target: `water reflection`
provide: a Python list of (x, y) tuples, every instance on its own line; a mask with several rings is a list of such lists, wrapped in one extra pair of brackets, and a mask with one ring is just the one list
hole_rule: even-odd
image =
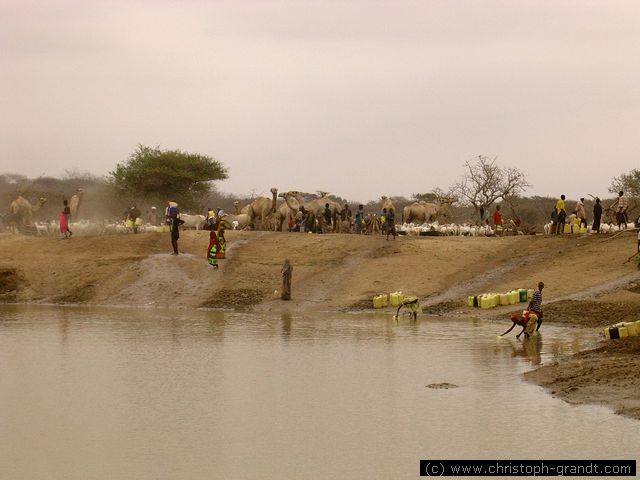
[(282, 330), (282, 337), (287, 343), (291, 334), (292, 320), (292, 316), (290, 312), (286, 312), (281, 314)]
[(543, 343), (543, 337), (540, 333), (529, 338), (521, 340), (510, 341), (513, 349), (513, 357), (519, 357), (527, 360), (534, 365), (540, 365), (542, 361), (542, 357), (541, 355)]

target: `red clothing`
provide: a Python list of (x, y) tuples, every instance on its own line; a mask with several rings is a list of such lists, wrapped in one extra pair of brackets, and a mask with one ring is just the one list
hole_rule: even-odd
[(497, 226), (497, 225), (501, 225), (503, 224), (502, 215), (500, 211), (496, 210), (493, 215), (494, 224)]
[(67, 216), (63, 211), (60, 216), (60, 231), (63, 235), (64, 234), (69, 231), (68, 220)]

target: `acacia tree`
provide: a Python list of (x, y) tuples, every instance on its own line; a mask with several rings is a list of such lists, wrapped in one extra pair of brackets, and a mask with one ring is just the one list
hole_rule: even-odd
[(205, 155), (187, 153), (179, 150), (162, 150), (158, 147), (153, 148), (141, 145), (136, 149), (125, 162), (117, 165), (115, 171), (110, 172), (109, 183), (120, 193), (132, 198), (154, 198), (162, 201), (175, 200), (186, 207), (197, 207), (199, 200), (207, 196), (211, 190), (210, 181), (228, 179), (227, 169), (219, 162)]
[(618, 193), (619, 191), (623, 191), (630, 196), (636, 198), (640, 198), (640, 169), (632, 169), (629, 173), (620, 175), (620, 176), (614, 178), (609, 189), (610, 193)]
[(516, 196), (530, 186), (524, 173), (516, 168), (499, 166), (496, 161), (497, 157), (491, 158), (480, 155), (472, 160), (465, 162), (465, 172), (461, 180), (452, 186), (451, 190), (461, 203), (473, 206), (476, 213), (488, 208), (497, 201), (510, 197)]

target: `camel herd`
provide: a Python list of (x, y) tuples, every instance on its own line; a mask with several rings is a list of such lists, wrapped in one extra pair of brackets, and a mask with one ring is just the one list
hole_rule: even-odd
[[(26, 233), (33, 230), (35, 226), (33, 219), (33, 214), (41, 209), (47, 202), (46, 198), (39, 198), (37, 202), (33, 204), (22, 196), (19, 196), (11, 202), (8, 215), (5, 216), (5, 222), (10, 230), (15, 233), (21, 232)], [(72, 217), (77, 218), (81, 201), (84, 191), (78, 188), (76, 192), (69, 200), (69, 205)]]
[[(339, 218), (344, 206), (329, 197), (329, 192), (319, 192), (319, 197), (311, 200), (305, 200), (304, 195), (298, 191), (278, 192), (278, 188), (271, 188), (272, 197), (258, 197), (246, 206), (241, 207), (239, 202), (234, 202), (235, 212), (224, 216), (222, 221), (228, 229), (234, 226), (241, 229), (251, 225), (255, 229), (281, 231), (289, 218), (293, 218), (301, 207), (317, 216), (321, 216), (328, 204), (333, 218)], [(417, 222), (421, 223), (432, 222), (441, 217), (446, 217), (452, 204), (457, 200), (451, 197), (444, 197), (435, 202), (417, 201), (403, 208), (401, 219), (406, 223)], [(396, 210), (391, 199), (382, 195), (379, 207), (381, 212), (384, 208)], [(370, 220), (375, 223), (376, 215), (371, 215)], [(279, 204), (278, 198), (283, 199)]]
[[(317, 216), (321, 215), (325, 208), (325, 204), (328, 204), (333, 216), (338, 217), (344, 207), (328, 197), (329, 192), (320, 192), (320, 197), (309, 201), (305, 200), (302, 192), (292, 191), (279, 193), (276, 187), (270, 189), (273, 197), (258, 197), (242, 208), (238, 201), (234, 202), (235, 212), (224, 216), (221, 220), (226, 227), (243, 229), (251, 225), (254, 229), (282, 231), (283, 227), (290, 217), (294, 217), (301, 207)], [(279, 204), (278, 198), (283, 199)]]
[[(319, 192), (318, 198), (306, 199), (304, 194), (298, 191), (279, 192), (275, 187), (270, 189), (271, 197), (259, 197), (242, 207), (238, 201), (234, 202), (235, 211), (224, 215), (220, 220), (222, 225), (229, 229), (249, 229), (282, 231), (287, 225), (290, 218), (294, 218), (301, 207), (319, 217), (328, 205), (334, 219), (338, 219), (345, 207), (329, 197), (329, 192)], [(46, 202), (46, 198), (40, 198), (34, 205), (22, 196), (18, 196), (10, 205), (9, 214), (5, 216), (5, 222), (12, 232), (50, 234), (58, 228), (58, 221), (38, 222), (34, 223), (33, 216)], [(433, 222), (438, 218), (447, 215), (449, 208), (456, 199), (444, 198), (437, 202), (417, 201), (403, 208), (401, 219), (406, 223), (416, 223)], [(79, 208), (83, 197), (83, 189), (78, 189), (68, 202), (75, 229), (89, 233), (124, 233), (127, 229), (119, 223), (78, 221)], [(381, 230), (377, 214), (368, 214), (364, 219), (365, 233), (374, 233)], [(192, 227), (196, 229), (204, 225), (204, 217), (200, 215), (192, 215), (184, 214), (184, 218), (193, 216)], [(380, 209), (395, 209), (392, 201), (384, 195), (380, 202)], [(343, 221), (335, 231), (348, 232), (354, 219), (349, 219), (347, 226)], [(154, 230), (154, 225), (147, 225), (145, 230)]]

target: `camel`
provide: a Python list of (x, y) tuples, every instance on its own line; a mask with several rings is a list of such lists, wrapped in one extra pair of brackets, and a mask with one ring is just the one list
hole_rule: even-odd
[(331, 211), (335, 216), (339, 215), (342, 210), (342, 206), (336, 202), (328, 198), (329, 192), (318, 191), (320, 198), (311, 201), (304, 204), (304, 208), (308, 211), (312, 211), (316, 216), (321, 215), (324, 211), (326, 203), (328, 204)]
[(252, 222), (255, 222), (257, 218), (261, 228), (264, 229), (267, 225), (267, 221), (270, 216), (275, 213), (276, 209), (277, 197), (278, 190), (274, 186), (270, 190), (272, 194), (272, 198), (264, 197), (259, 197), (256, 199), (248, 206), (247, 213), (250, 217)]
[(245, 207), (240, 207), (240, 202), (236, 200), (233, 204), (234, 205), (235, 215), (248, 214), (249, 206), (249, 205), (243, 206)]
[(303, 205), (304, 201), (300, 192), (296, 191), (282, 192), (278, 196), (286, 200), (277, 208), (276, 215), (276, 223), (275, 227), (276, 231), (282, 231), (283, 223), (287, 220), (289, 216), (294, 217), (298, 211), (300, 206)]
[(407, 206), (403, 210), (403, 223), (421, 223), (432, 222), (437, 218), (441, 216), (446, 216), (451, 205), (457, 200), (452, 197), (444, 197), (436, 203), (432, 203), (423, 201), (415, 202)]
[(29, 228), (33, 226), (32, 214), (37, 211), (48, 201), (44, 198), (40, 198), (37, 204), (33, 205), (27, 200), (21, 196), (18, 196), (10, 205), (10, 222), (12, 226), (12, 230), (15, 232), (19, 231), (20, 229)]
[(387, 197), (382, 195), (381, 200), (380, 211), (381, 211), (385, 208), (386, 208), (388, 212), (390, 209), (393, 209), (395, 213), (395, 208), (393, 202)]
[(76, 222), (78, 218), (78, 212), (80, 204), (84, 191), (79, 187), (69, 201), (69, 206), (71, 214), (71, 218)]
[(328, 204), (333, 218), (338, 218), (344, 207), (328, 197), (329, 192), (318, 191), (320, 198), (315, 199), (308, 202), (303, 202), (300, 194), (297, 198), (298, 200), (298, 208), (296, 208), (295, 203), (291, 202), (291, 196), (285, 197), (285, 201), (289, 209), (297, 212), (299, 207), (302, 206), (307, 212), (310, 211), (317, 217), (323, 214), (326, 204)]
[(248, 226), (251, 222), (250, 214), (242, 213), (237, 215), (226, 214), (220, 219), (219, 223), (219, 227), (223, 227), (226, 229), (241, 230)]

